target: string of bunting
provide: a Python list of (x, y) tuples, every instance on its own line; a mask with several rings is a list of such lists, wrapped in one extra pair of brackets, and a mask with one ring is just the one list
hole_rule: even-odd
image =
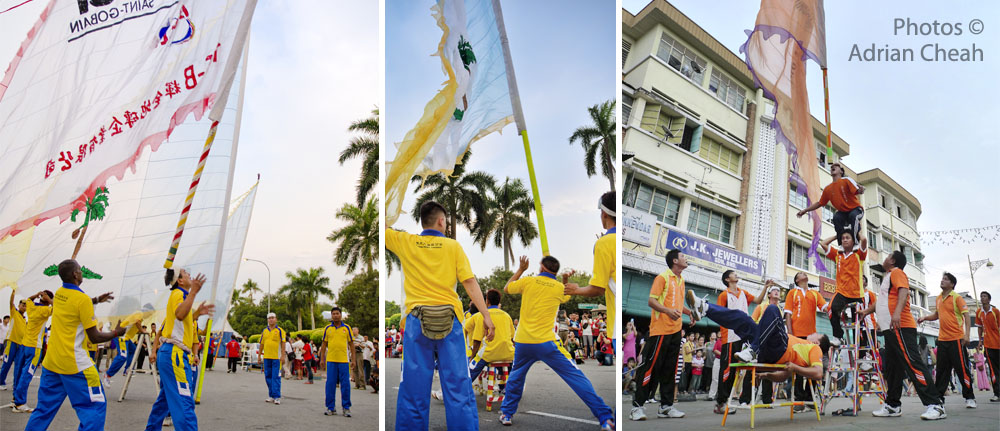
[(970, 244), (976, 242), (983, 242), (992, 243), (1000, 239), (1000, 225), (991, 225), (984, 227), (948, 230), (919, 232), (921, 243), (924, 245), (934, 244), (949, 245), (953, 245), (957, 243)]

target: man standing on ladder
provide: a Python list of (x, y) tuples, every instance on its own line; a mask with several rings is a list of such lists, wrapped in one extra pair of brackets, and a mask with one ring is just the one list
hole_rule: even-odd
[(957, 375), (960, 383), (967, 408), (977, 408), (972, 381), (972, 376), (966, 347), (970, 340), (971, 320), (967, 306), (964, 300), (954, 289), (957, 280), (954, 275), (944, 272), (940, 284), (942, 291), (936, 301), (936, 311), (928, 316), (921, 317), (917, 320), (918, 324), (927, 321), (939, 320), (939, 333), (937, 343), (937, 353), (936, 380), (938, 393), (944, 394), (948, 387), (953, 369)]
[(844, 334), (841, 322), (841, 314), (848, 303), (861, 303), (862, 283), (862, 278), (864, 267), (864, 263), (867, 257), (867, 238), (861, 238), (860, 247), (855, 247), (855, 236), (851, 233), (846, 231), (839, 234), (842, 247), (831, 247), (833, 237), (824, 240), (820, 245), (820, 251), (836, 263), (836, 293), (830, 304), (830, 321), (832, 328), (833, 341), (835, 345), (841, 344)]

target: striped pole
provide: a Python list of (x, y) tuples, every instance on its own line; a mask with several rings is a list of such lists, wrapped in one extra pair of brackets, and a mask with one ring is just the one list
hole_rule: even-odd
[(192, 203), (212, 145), (214, 141), (219, 121), (215, 120), (212, 124), (196, 169), (188, 191), (172, 243), (166, 260), (164, 264), (164, 268), (171, 269), (176, 255)]
[(830, 119), (829, 90), (827, 72), (827, 68), (823, 66), (822, 70), (823, 76), (825, 109), (825, 120), (827, 128), (827, 162), (828, 164), (833, 162), (832, 147), (832, 137)]

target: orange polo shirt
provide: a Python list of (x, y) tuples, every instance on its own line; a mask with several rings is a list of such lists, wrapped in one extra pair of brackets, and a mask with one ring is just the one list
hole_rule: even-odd
[(822, 365), (822, 352), (818, 345), (810, 343), (806, 340), (793, 336), (788, 336), (788, 343), (785, 354), (776, 362), (782, 364), (791, 362), (804, 367), (809, 367), (817, 365)]
[[(662, 305), (668, 308), (678, 309), (682, 310), (685, 291), (685, 286), (683, 276), (675, 275), (669, 268), (655, 278), (650, 291), (650, 298), (654, 298)], [(651, 336), (658, 335), (667, 335), (675, 333), (681, 329), (683, 317), (675, 320), (670, 318), (667, 314), (652, 310), (651, 317), (651, 321), (649, 330)]]
[(978, 310), (974, 324), (983, 328), (983, 343), (986, 348), (995, 349), (1000, 349), (1000, 310), (995, 307), (991, 306), (990, 312), (986, 312), (982, 309)]
[(856, 183), (850, 178), (843, 177), (825, 187), (819, 201), (822, 207), (830, 202), (837, 211), (845, 212), (861, 206), (857, 193), (858, 187)]
[(862, 250), (859, 248), (849, 253), (846, 253), (839, 249), (831, 246), (827, 253), (827, 257), (835, 261), (837, 267), (836, 276), (836, 292), (847, 298), (861, 298), (861, 293), (863, 282), (863, 264), (867, 257), (867, 250)]
[[(888, 308), (890, 317), (896, 308), (898, 301), (900, 288), (904, 288), (909, 289), (908, 279), (904, 271), (898, 268), (893, 268), (890, 274), (890, 285), (888, 295)], [(917, 326), (910, 309), (910, 302), (906, 301), (902, 310), (900, 320), (900, 328), (916, 328)], [(883, 329), (889, 329), (888, 327)]]
[(939, 341), (951, 341), (963, 339), (965, 331), (964, 325), (965, 323), (964, 318), (968, 313), (966, 302), (953, 290), (947, 295), (939, 295), (936, 300), (936, 310), (938, 314), (939, 324)]
[(794, 288), (787, 293), (784, 310), (791, 322), (792, 335), (799, 337), (804, 337), (816, 332), (816, 318), (817, 310), (826, 305), (826, 301), (817, 291)]

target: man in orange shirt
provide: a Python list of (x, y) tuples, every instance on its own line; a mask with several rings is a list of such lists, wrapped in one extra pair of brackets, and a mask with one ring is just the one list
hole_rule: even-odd
[[(815, 290), (810, 290), (808, 283), (808, 275), (804, 272), (798, 272), (794, 278), (794, 288), (790, 290), (786, 296), (784, 311), (786, 318), (786, 330), (792, 335), (799, 338), (805, 338), (816, 332), (816, 312), (826, 310), (829, 306), (825, 299)], [(806, 390), (805, 379), (796, 375), (794, 382), (795, 399), (812, 401), (812, 392)]]
[[(739, 360), (734, 358), (737, 352), (749, 349), (749, 344), (733, 329), (727, 329), (723, 323), (715, 322), (721, 324), (722, 346), (722, 355), (720, 359), (721, 370), (719, 387), (717, 391), (715, 413), (720, 414), (725, 413), (725, 406), (730, 395), (736, 377), (734, 372), (730, 372), (729, 364)], [(740, 311), (749, 318), (749, 312), (748, 307), (750, 303), (761, 304), (766, 294), (766, 289), (762, 289), (759, 295), (755, 297), (745, 290), (738, 287), (739, 278), (737, 273), (732, 270), (726, 270), (722, 276), (722, 281), (728, 289), (718, 294), (717, 305), (732, 310)], [(741, 404), (749, 404), (751, 397), (751, 385), (749, 379), (744, 379), (740, 400)]]
[(835, 228), (837, 242), (841, 245), (841, 235), (845, 232), (850, 232), (855, 241), (858, 241), (864, 211), (858, 196), (864, 192), (865, 188), (857, 183), (852, 179), (845, 177), (843, 167), (838, 163), (834, 163), (829, 166), (833, 182), (825, 187), (819, 201), (798, 212), (796, 217), (800, 217), (804, 214), (822, 207), (829, 203), (836, 209), (831, 221)]
[(836, 293), (830, 304), (830, 319), (833, 337), (838, 341), (844, 336), (840, 316), (847, 304), (861, 302), (863, 268), (867, 255), (867, 238), (861, 238), (860, 247), (856, 249), (853, 235), (849, 231), (839, 234), (842, 246), (838, 248), (830, 247), (833, 238), (828, 238), (821, 243), (821, 252), (836, 263)]
[(784, 381), (792, 374), (811, 379), (821, 379), (823, 375), (823, 365), (822, 358), (830, 350), (830, 340), (825, 334), (812, 333), (805, 339), (787, 335), (783, 321), (781, 308), (775, 304), (767, 305), (762, 313), (760, 322), (755, 322), (746, 314), (709, 303), (703, 299), (696, 298), (693, 291), (687, 291), (686, 302), (696, 320), (705, 315), (718, 323), (725, 325), (733, 330), (750, 345), (751, 357), (740, 357), (742, 361), (772, 364), (786, 364), (788, 369), (778, 372), (760, 374), (769, 380), (780, 382)]
[[(873, 412), (874, 417), (901, 417), (901, 406), (902, 382), (905, 372), (927, 410), (920, 417), (925, 420), (943, 419), (947, 417), (942, 397), (934, 384), (933, 377), (918, 350), (916, 324), (909, 306), (909, 281), (903, 270), (906, 264), (906, 256), (898, 249), (886, 257), (882, 265), (886, 273), (879, 290), (879, 294), (874, 309), (878, 326), (883, 329), (880, 333), (885, 341), (883, 360), (883, 376), (887, 384), (885, 401), (881, 409)], [(861, 311), (863, 315), (871, 312), (872, 306), (868, 310)]]
[(657, 416), (663, 418), (684, 418), (684, 413), (673, 407), (674, 399), (675, 375), (677, 371), (679, 351), (681, 340), (682, 315), (692, 313), (683, 306), (685, 290), (684, 280), (680, 273), (688, 266), (686, 258), (679, 250), (673, 249), (666, 254), (668, 269), (654, 279), (649, 295), (648, 304), (651, 309), (651, 321), (649, 329), (649, 336), (641, 351), (641, 363), (635, 375), (639, 378), (639, 385), (633, 397), (630, 419), (634, 421), (646, 420), (644, 405), (649, 397), (655, 379), (660, 391), (660, 405)]
[(990, 378), (991, 378), (994, 395), (989, 402), (1000, 402), (1000, 358), (1000, 309), (991, 306), (991, 294), (985, 291), (980, 294), (981, 307), (976, 314), (975, 324), (978, 327), (979, 337), (982, 341), (985, 348)]
[(967, 408), (976, 408), (976, 404), (971, 373), (968, 364), (968, 357), (966, 346), (969, 341), (971, 322), (967, 306), (963, 298), (953, 290), (957, 280), (952, 274), (945, 272), (940, 283), (942, 292), (937, 298), (935, 312), (925, 317), (920, 317), (916, 322), (939, 320), (939, 333), (937, 343), (937, 365), (935, 374), (938, 392), (943, 394), (947, 390), (953, 369), (958, 376)]

